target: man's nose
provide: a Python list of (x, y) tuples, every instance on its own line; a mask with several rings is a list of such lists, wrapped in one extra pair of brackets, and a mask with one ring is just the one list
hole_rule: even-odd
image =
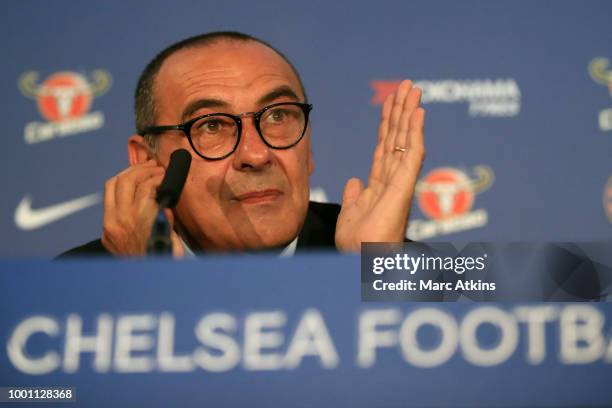
[(255, 126), (255, 119), (251, 116), (242, 118), (242, 135), (238, 146), (233, 156), (233, 165), (236, 170), (260, 170), (270, 165), (272, 161), (272, 153), (270, 148), (264, 143)]

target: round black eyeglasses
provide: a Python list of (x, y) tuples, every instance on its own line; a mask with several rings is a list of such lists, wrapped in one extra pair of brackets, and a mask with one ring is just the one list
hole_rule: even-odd
[(308, 116), (314, 105), (294, 102), (282, 102), (267, 106), (257, 112), (247, 112), (236, 115), (225, 113), (214, 113), (202, 115), (178, 125), (156, 126), (144, 129), (139, 135), (158, 135), (167, 131), (180, 130), (186, 135), (193, 150), (201, 157), (208, 160), (220, 160), (229, 156), (237, 149), (242, 133), (242, 117), (253, 116), (255, 126), (263, 142), (269, 147), (275, 149), (287, 149), (296, 145), (304, 136), (308, 123)]

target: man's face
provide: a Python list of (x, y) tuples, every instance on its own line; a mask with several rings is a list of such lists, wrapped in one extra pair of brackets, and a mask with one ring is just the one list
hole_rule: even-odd
[[(179, 225), (190, 245), (205, 249), (223, 250), (269, 248), (285, 245), (295, 237), (301, 228), (307, 211), (309, 196), (309, 176), (313, 169), (310, 144), (310, 125), (302, 140), (294, 147), (284, 150), (270, 149), (261, 139), (250, 116), (243, 119), (242, 136), (236, 151), (225, 159), (214, 161), (205, 160), (194, 153), (182, 132), (168, 132), (159, 137), (158, 161), (166, 168), (171, 153), (178, 148), (186, 148), (192, 155), (191, 169), (175, 213)], [(156, 77), (154, 89), (157, 111), (157, 125), (167, 125), (181, 123), (203, 114), (221, 112), (236, 114), (257, 111), (270, 104), (280, 102), (305, 102), (297, 78), (287, 63), (272, 50), (258, 43), (223, 40), (208, 46), (179, 50), (165, 61)]]

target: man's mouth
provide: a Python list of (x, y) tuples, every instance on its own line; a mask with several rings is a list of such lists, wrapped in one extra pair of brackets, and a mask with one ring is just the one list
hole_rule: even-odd
[(280, 190), (274, 189), (266, 189), (264, 190), (260, 190), (248, 192), (244, 194), (238, 195), (235, 199), (239, 202), (245, 204), (255, 204), (266, 203), (271, 202), (277, 199), (282, 193)]

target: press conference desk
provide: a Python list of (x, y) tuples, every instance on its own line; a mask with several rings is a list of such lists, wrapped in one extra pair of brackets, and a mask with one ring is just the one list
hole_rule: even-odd
[(0, 335), (3, 341), (0, 356), (0, 386), (23, 387), (70, 387), (76, 392), (76, 405), (50, 402), (49, 406), (125, 407), (278, 406), (321, 406), (534, 407), (610, 406), (611, 402), (612, 354), (611, 337), (612, 307), (606, 303), (451, 303), (361, 302), (359, 257), (315, 254), (285, 260), (266, 256), (221, 257), (177, 262), (169, 260), (125, 261), (91, 260), (60, 262), (12, 260), (0, 262)]

